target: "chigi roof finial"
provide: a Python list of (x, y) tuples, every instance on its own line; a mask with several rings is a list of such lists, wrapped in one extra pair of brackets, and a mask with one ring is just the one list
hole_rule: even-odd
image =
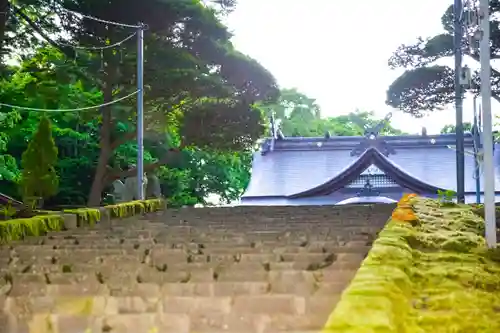
[(274, 148), (276, 140), (283, 140), (285, 137), (281, 129), (280, 130), (281, 119), (277, 119), (275, 118), (275, 114), (276, 113), (272, 112), (269, 118), (270, 120), (270, 141), (268, 147), (268, 149), (265, 149), (265, 152), (274, 150)]
[(392, 117), (392, 113), (388, 113), (384, 119), (374, 126), (370, 128), (365, 129), (364, 136), (362, 140), (351, 152), (351, 156), (359, 156), (369, 148), (372, 147), (377, 149), (381, 153), (386, 156), (396, 153), (393, 147), (388, 144), (385, 140), (379, 138), (379, 133), (386, 125)]
[(390, 111), (379, 123), (374, 126), (370, 128), (365, 129), (365, 134), (364, 132), (365, 137), (366, 137), (373, 140), (374, 139), (379, 136), (380, 131), (385, 127), (392, 117), (392, 113)]

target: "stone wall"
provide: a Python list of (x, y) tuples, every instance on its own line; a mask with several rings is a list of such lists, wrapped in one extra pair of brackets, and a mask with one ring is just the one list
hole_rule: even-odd
[(382, 231), (331, 315), (323, 331), (330, 333), (359, 333), (363, 332), (384, 333), (414, 333), (434, 332), (445, 333), (468, 332), (500, 332), (500, 254), (499, 250), (487, 250), (484, 237), (484, 220), (475, 214), (472, 207), (464, 205), (442, 205), (437, 201), (415, 197), (392, 214), (392, 218)]

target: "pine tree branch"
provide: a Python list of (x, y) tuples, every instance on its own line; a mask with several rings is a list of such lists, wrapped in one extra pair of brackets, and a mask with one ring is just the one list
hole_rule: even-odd
[[(63, 47), (51, 38), (34, 22), (33, 22), (29, 16), (24, 13), (21, 9), (16, 6), (12, 4), (12, 9), (14, 13), (18, 15), (35, 31), (47, 42), (52, 46), (61, 52), (69, 59), (74, 59), (75, 55), (75, 51), (72, 49)], [(83, 71), (79, 69), (78, 73), (82, 75), (82, 77), (90, 82), (96, 82), (102, 90), (104, 84), (92, 76)]]

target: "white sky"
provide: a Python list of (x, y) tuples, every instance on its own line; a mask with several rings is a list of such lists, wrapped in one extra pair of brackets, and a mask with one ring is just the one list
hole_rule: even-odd
[[(333, 116), (348, 113), (357, 109), (372, 110), (381, 117), (393, 110), (392, 122), (394, 126), (410, 133), (420, 132), (421, 126), (426, 126), (429, 133), (437, 133), (445, 124), (455, 124), (455, 116), (452, 107), (422, 119), (416, 119), (392, 109), (385, 104), (386, 89), (402, 71), (391, 71), (386, 61), (400, 44), (414, 42), (418, 36), (429, 37), (442, 31), (441, 16), (453, 0), (377, 0), (338, 1), (334, 0), (238, 0), (237, 10), (227, 19), (228, 26), (234, 33), (233, 41), (237, 49), (253, 57), (274, 74), (282, 88), (295, 87), (312, 98), (316, 98), (321, 107), (324, 116)], [(472, 121), (472, 98), (464, 101), (464, 121)]]

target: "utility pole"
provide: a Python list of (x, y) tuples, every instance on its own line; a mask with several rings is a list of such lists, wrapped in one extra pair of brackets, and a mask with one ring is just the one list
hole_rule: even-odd
[(143, 85), (144, 59), (143, 55), (144, 47), (143, 43), (144, 27), (143, 23), (139, 23), (137, 31), (137, 105), (137, 144), (138, 148), (137, 157), (137, 199), (144, 200), (144, 150), (143, 141), (144, 127), (143, 98), (144, 94)]
[(464, 141), (463, 118), (463, 90), (460, 77), (462, 73), (462, 44), (463, 32), (462, 25), (463, 9), (462, 0), (454, 0), (454, 36), (455, 70), (455, 75), (454, 79), (455, 91), (456, 123), (456, 160), (457, 194), (457, 200), (460, 204), (465, 202), (464, 185), (465, 178), (464, 171)]
[(484, 202), (485, 220), (486, 226), (485, 235), (487, 243), (490, 248), (496, 247), (497, 240), (496, 235), (495, 198), (495, 181), (493, 153), (493, 139), (492, 126), (491, 103), (491, 95), (490, 40), (490, 29), (489, 0), (480, 0), (480, 4), (479, 9), (481, 17), (480, 27), (481, 31), (480, 50), (480, 58), (481, 70), (480, 75), (481, 83), (481, 87), (483, 131), (484, 175)]
[(479, 155), (483, 151), (481, 146), (480, 133), (481, 133), (480, 126), (478, 123), (477, 100), (476, 94), (473, 99), (473, 118), (474, 116), (473, 125), (473, 129), (474, 151), (474, 164), (475, 166), (474, 175), (476, 186), (476, 203), (479, 204), (481, 203), (481, 189), (480, 182), (481, 184), (480, 175), (480, 166)]

